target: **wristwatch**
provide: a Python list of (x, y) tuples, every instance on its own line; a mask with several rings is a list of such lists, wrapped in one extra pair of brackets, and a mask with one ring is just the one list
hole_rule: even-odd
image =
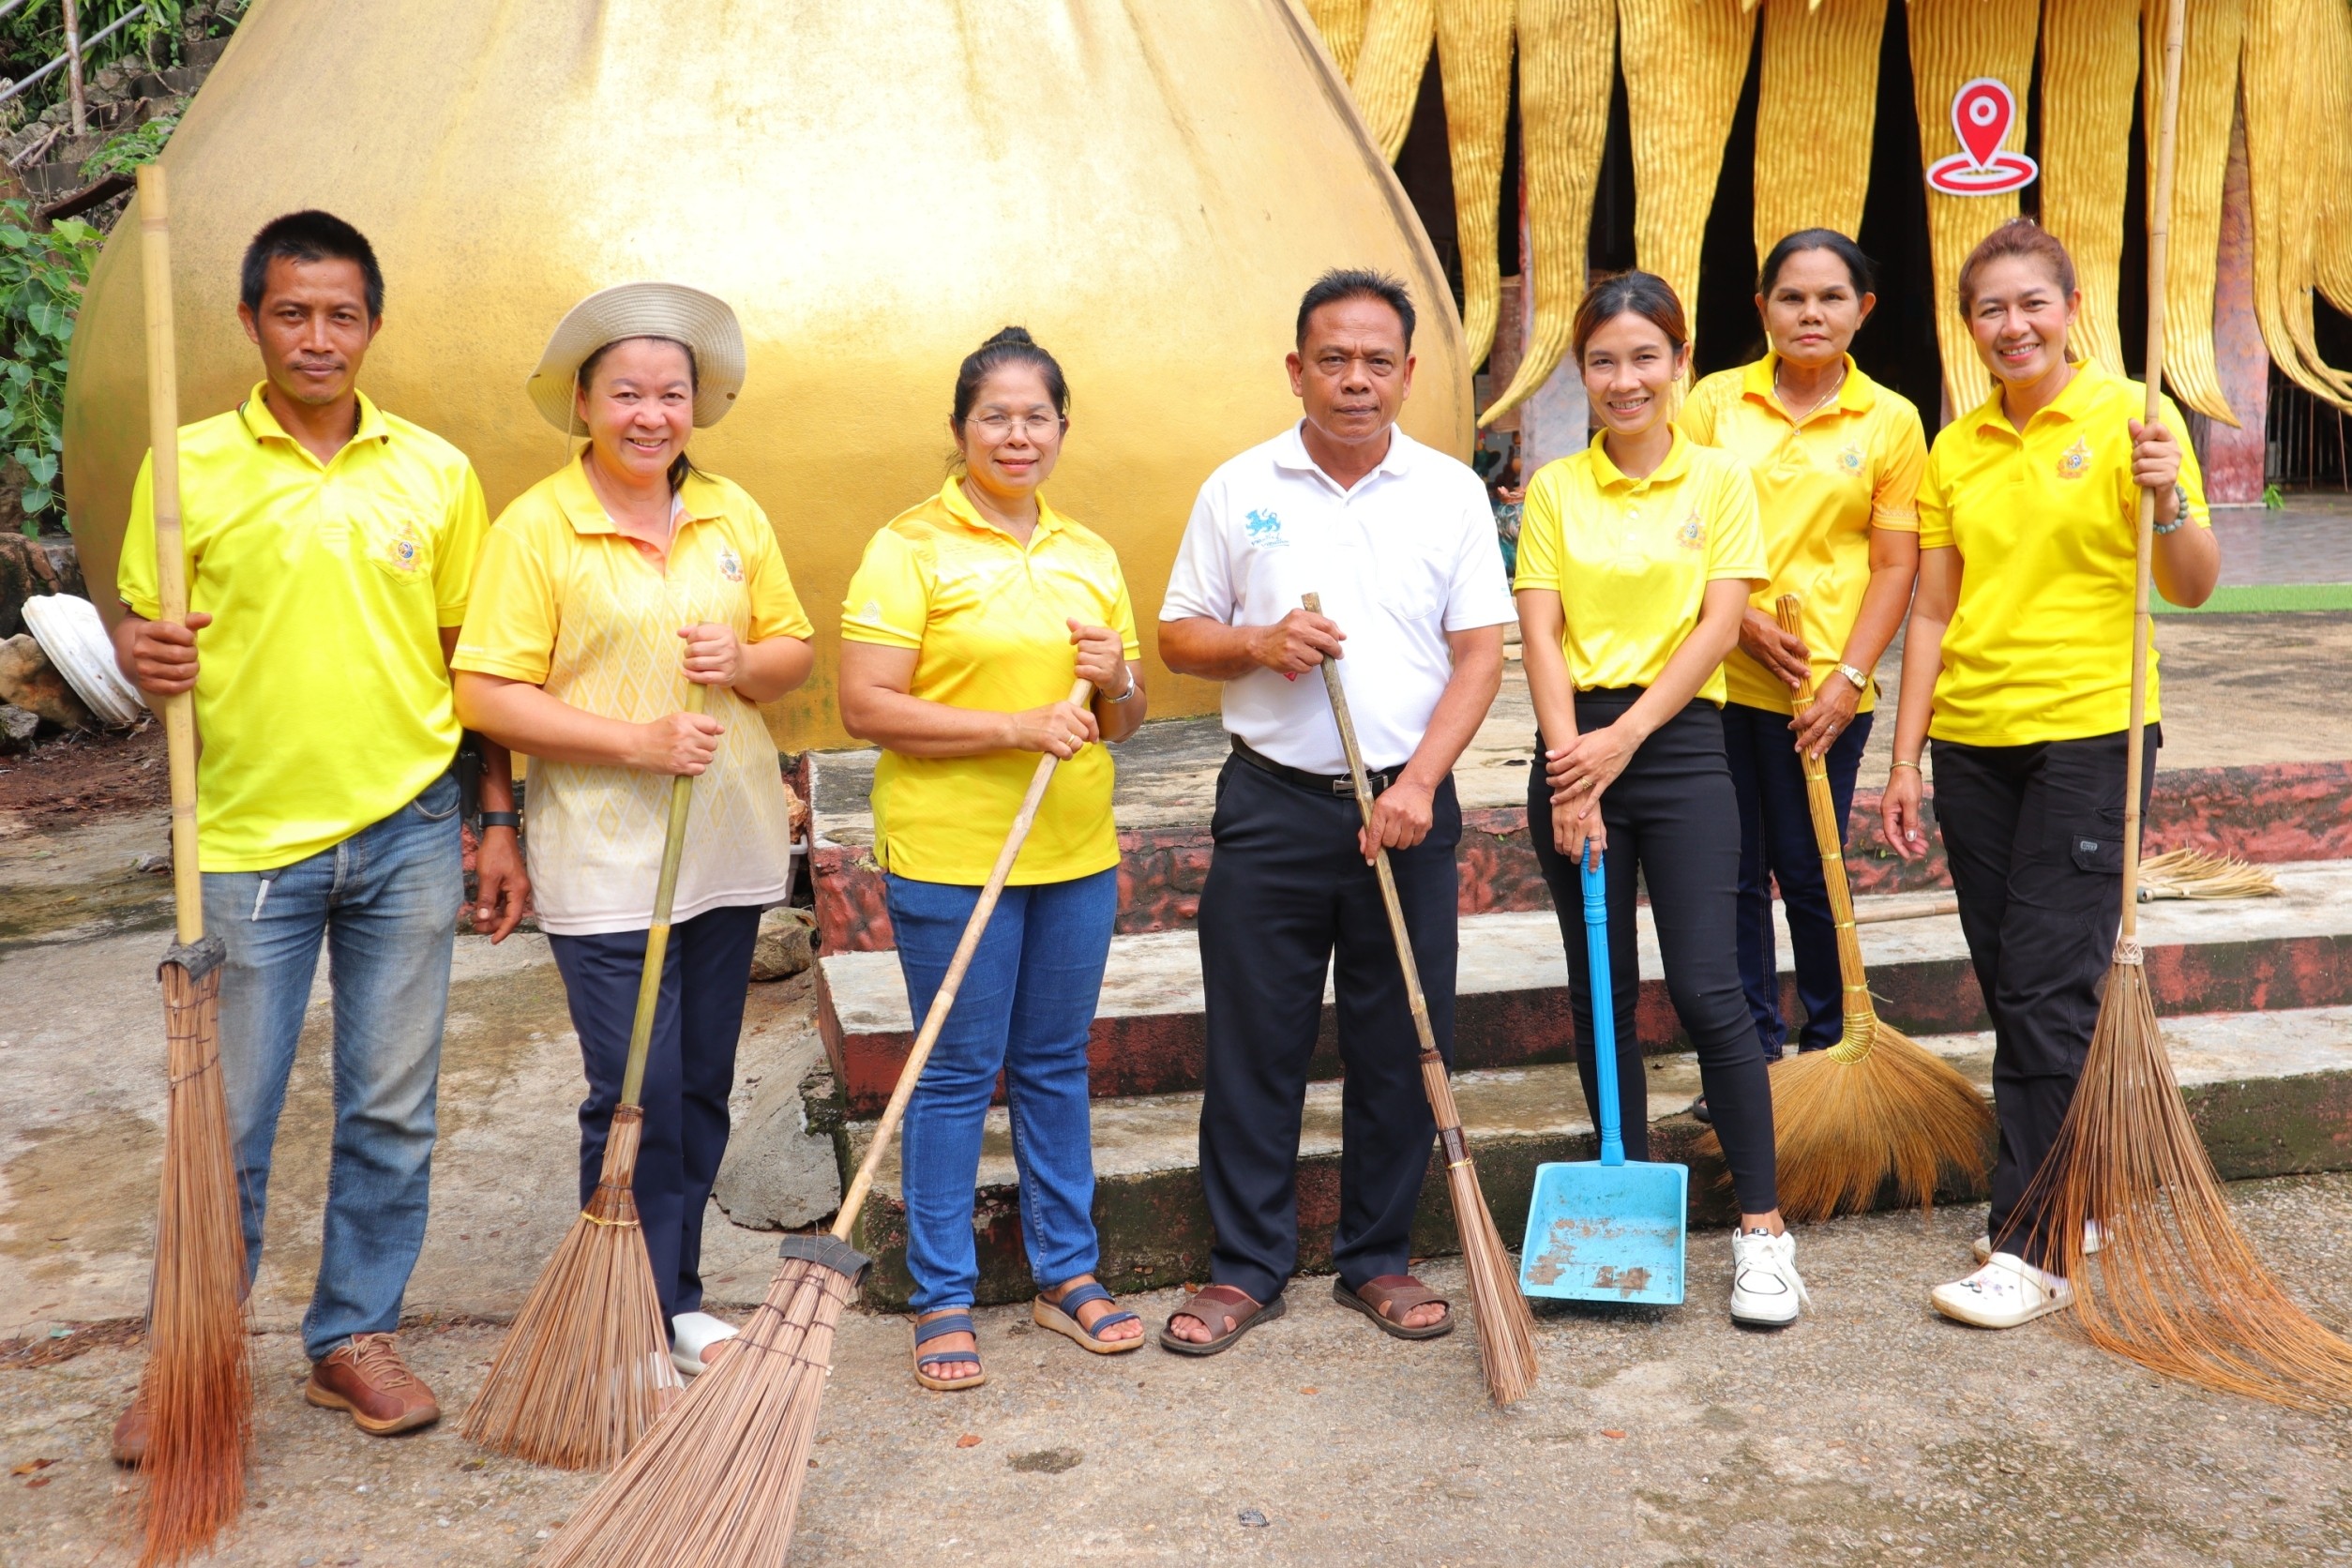
[(494, 827), (503, 827), (520, 831), (520, 814), (512, 810), (483, 810), (478, 815), (478, 829), (485, 830)]
[(1869, 688), (1869, 676), (1862, 671), (1848, 663), (1840, 663), (1836, 668), (1836, 672), (1850, 682), (1858, 691), (1867, 692)]

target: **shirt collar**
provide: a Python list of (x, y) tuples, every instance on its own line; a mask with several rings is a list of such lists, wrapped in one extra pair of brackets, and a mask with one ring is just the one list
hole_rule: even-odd
[(1636, 480), (1624, 475), (1607, 455), (1605, 444), (1606, 430), (1595, 432), (1587, 450), (1597, 485), (1602, 489), (1631, 488), (1640, 485), (1668, 483), (1680, 478), (1688, 466), (1689, 442), (1678, 425), (1672, 428), (1672, 441), (1666, 457), (1646, 479)]
[[(274, 415), (264, 395), (268, 384), (265, 380), (254, 384), (237, 411), (249, 433), (258, 443), (285, 442), (316, 462), (313, 455), (291, 435)], [(381, 411), (364, 392), (357, 392), (358, 420), (350, 446), (372, 441), (389, 442), (391, 431)]]
[[(1319, 475), (1334, 486), (1338, 482), (1321, 469), (1305, 448), (1302, 434), (1305, 422), (1303, 417), (1276, 439), (1274, 460), (1277, 469)], [(1377, 475), (1403, 477), (1411, 470), (1413, 450), (1419, 445), (1398, 426), (1391, 425), (1388, 449), (1379, 463), (1357, 483), (1357, 488)]]
[[(1859, 368), (1849, 353), (1844, 356), (1846, 371), (1832, 406), (1842, 412), (1865, 414), (1876, 404), (1876, 384)], [(1780, 404), (1775, 392), (1775, 375), (1780, 357), (1775, 351), (1768, 351), (1764, 357), (1745, 367), (1742, 386), (1743, 396), (1756, 399), (1786, 417), (1786, 410)]]
[[(596, 495), (586, 474), (587, 453), (583, 450), (580, 456), (568, 463), (554, 476), (555, 499), (561, 511), (575, 532), (583, 535), (614, 534), (619, 532), (600, 499)], [(720, 517), (724, 510), (718, 487), (703, 475), (689, 471), (676, 496), (680, 525)]]
[[(2075, 372), (2056, 399), (2028, 420), (2028, 427), (2036, 420), (2046, 417), (2072, 423), (2081, 420), (2105, 396), (2110, 377), (2092, 360), (2075, 361)], [(1977, 410), (1971, 421), (1978, 429), (2016, 437), (2024, 433), (2013, 427), (2002, 406), (2003, 389), (1997, 378), (1988, 398)]]
[[(968, 529), (991, 535), (1010, 539), (1011, 535), (1002, 527), (983, 518), (964, 492), (960, 480), (952, 475), (944, 481), (940, 495), (940, 501), (950, 515)], [(1039, 513), (1038, 522), (1031, 539), (1032, 548), (1039, 540), (1063, 530), (1066, 523), (1040, 493), (1036, 496)]]

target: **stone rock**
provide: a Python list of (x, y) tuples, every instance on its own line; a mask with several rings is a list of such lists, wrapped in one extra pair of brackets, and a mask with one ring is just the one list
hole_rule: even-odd
[(814, 914), (812, 911), (781, 905), (767, 911), (761, 916), (749, 976), (754, 982), (782, 980), (807, 970), (813, 962)]
[(13, 755), (30, 749), (40, 721), (38, 716), (29, 710), (10, 704), (0, 704), (0, 755)]
[(821, 1040), (812, 1029), (788, 1038), (753, 1090), (748, 1109), (737, 1109), (729, 1146), (714, 1186), (714, 1198), (736, 1225), (757, 1229), (790, 1229), (822, 1220), (838, 1210), (842, 1182), (832, 1136), (809, 1126), (808, 1099), (830, 1097), (832, 1081)]
[(95, 719), (30, 633), (20, 633), (0, 642), (0, 701), (28, 710), (42, 719), (67, 730), (97, 729)]

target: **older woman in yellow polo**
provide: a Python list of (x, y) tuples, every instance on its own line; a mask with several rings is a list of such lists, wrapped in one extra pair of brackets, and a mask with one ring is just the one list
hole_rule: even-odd
[[(731, 309), (711, 295), (675, 285), (636, 282), (590, 295), (560, 323), (528, 389), (549, 421), (587, 442), (579, 456), (517, 499), (492, 525), (455, 658), (458, 709), (466, 724), (532, 758), (526, 841), (541, 922), (565, 981), (590, 1090), (580, 1109), (581, 1202), (593, 1193), (621, 1086), (674, 776), (697, 776), (642, 1093), (644, 1122), (633, 1188), (677, 1365), (691, 1377), (735, 1330), (701, 1310), (700, 1229), (729, 1134), (728, 1105), (759, 912), (787, 896), (790, 818), (775, 750), (756, 706), (799, 686), (811, 670), (810, 626), (795, 595), (767, 517), (740, 487), (695, 469), (685, 452), (692, 430), (721, 418), (745, 378), (743, 339)], [(689, 682), (708, 688), (706, 713), (684, 712)]]

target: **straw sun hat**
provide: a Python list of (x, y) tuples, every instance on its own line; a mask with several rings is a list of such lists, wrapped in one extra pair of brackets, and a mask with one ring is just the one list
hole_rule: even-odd
[(738, 320), (727, 303), (709, 294), (684, 285), (641, 280), (604, 289), (582, 299), (560, 320), (526, 385), (535, 406), (550, 424), (577, 437), (587, 433), (575, 411), (575, 378), (580, 364), (603, 346), (629, 337), (661, 337), (686, 343), (693, 353), (698, 380), (693, 422), (698, 429), (714, 425), (726, 415), (740, 391), (746, 373), (746, 350)]

